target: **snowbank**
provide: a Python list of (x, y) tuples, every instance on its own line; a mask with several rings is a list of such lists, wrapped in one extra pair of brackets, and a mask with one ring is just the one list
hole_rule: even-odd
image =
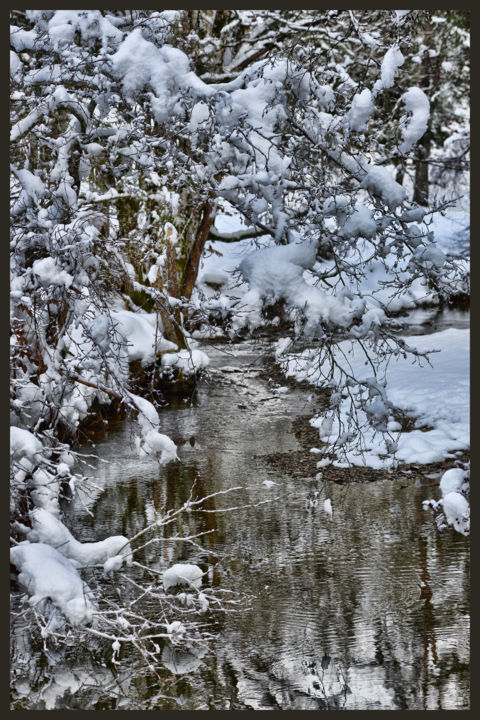
[(319, 287), (308, 284), (304, 278), (304, 271), (312, 268), (316, 261), (316, 242), (304, 241), (266, 248), (252, 252), (242, 260), (239, 267), (240, 271), (249, 284), (249, 290), (242, 299), (242, 314), (238, 314), (232, 321), (232, 329), (237, 330), (246, 325), (251, 329), (262, 324), (262, 310), (264, 302), (272, 304), (279, 300), (286, 300), (290, 307), (305, 312), (307, 331), (316, 327), (320, 321), (334, 323), (342, 328), (347, 326), (355, 309), (355, 305), (351, 305), (347, 299), (334, 296)]
[(191, 350), (183, 349), (177, 352), (170, 353), (162, 357), (162, 367), (174, 367), (182, 370), (184, 374), (190, 374), (208, 366), (209, 362), (208, 356), (202, 351), (193, 347)]
[(30, 470), (38, 460), (43, 448), (42, 443), (29, 431), (23, 428), (12, 426), (10, 429), (10, 449), (12, 460), (20, 460), (24, 463), (28, 461), (29, 465), (24, 466)]
[(449, 492), (443, 499), (443, 507), (446, 519), (449, 525), (452, 525), (456, 531), (462, 533), (460, 534), (468, 535), (470, 530), (470, 510), (469, 503), (463, 495), (457, 492)]
[[(440, 351), (431, 356), (432, 368), (423, 361), (421, 366), (412, 363), (412, 358), (399, 356), (392, 358), (386, 374), (386, 392), (388, 399), (414, 421), (414, 429), (400, 432), (400, 426), (390, 414), (387, 420), (387, 428), (394, 437), (397, 446), (396, 459), (408, 463), (433, 463), (452, 457), (454, 452), (469, 448), (469, 331), (451, 328), (435, 334), (424, 336), (404, 337), (406, 344), (423, 352), (434, 349)], [(345, 450), (345, 461), (334, 460), (336, 466), (365, 465), (375, 468), (390, 468), (395, 460), (392, 454), (386, 454), (383, 436), (368, 426), (366, 414), (359, 410), (359, 419), (362, 426), (361, 438), (366, 447), (362, 456), (354, 447)], [(316, 366), (317, 356), (314, 351), (307, 351), (299, 355), (285, 354), (283, 364), (286, 374), (319, 386), (323, 384), (323, 369)], [(373, 373), (359, 344), (344, 341), (332, 348), (339, 363), (360, 380), (368, 379)], [(311, 421), (314, 426), (319, 428), (322, 439), (331, 446), (341, 434), (338, 419), (327, 422), (324, 416), (319, 416)], [(353, 427), (349, 416), (350, 402), (343, 398), (339, 406), (340, 420), (344, 428), (350, 428), (358, 438), (358, 431)]]

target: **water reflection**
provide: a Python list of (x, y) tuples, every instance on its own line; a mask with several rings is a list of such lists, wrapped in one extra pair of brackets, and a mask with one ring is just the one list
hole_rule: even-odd
[[(305, 501), (310, 482), (274, 472), (258, 455), (299, 449), (290, 425), (296, 415), (314, 413), (307, 391), (295, 390), (263, 403), (273, 390), (244, 364), (252, 348), (237, 348), (238, 357), (213, 354), (215, 382), (202, 381), (194, 398), (162, 413), (162, 431), (179, 441), (181, 462), (161, 468), (147, 458), (139, 459), (132, 445), (132, 427), (125, 421), (112, 426), (97, 448), (101, 459), (93, 473), (97, 488), (67, 509), (68, 520), (81, 540), (95, 540), (110, 534), (133, 535), (153, 519), (154, 511), (184, 503), (194, 483), (196, 497), (235, 485), (249, 485), (239, 504), (253, 503), (278, 495), (273, 503), (228, 513), (189, 513), (182, 518), (181, 533), (216, 529), (199, 540), (200, 548), (169, 543), (169, 528), (164, 529), (161, 544), (145, 549), (142, 561), (160, 569), (177, 560), (187, 560), (210, 570), (208, 582), (254, 596), (245, 612), (230, 612), (218, 620), (219, 633), (210, 655), (192, 657), (163, 650), (165, 688), (144, 668), (137, 667), (121, 694), (104, 701), (103, 708), (186, 709), (466, 709), (469, 701), (469, 558), (467, 538), (451, 532), (439, 537), (421, 506), (422, 500), (433, 496), (437, 480), (413, 473), (401, 484), (387, 475), (376, 483), (323, 486), (318, 507), (308, 510)], [(211, 499), (208, 510), (220, 510), (232, 502), (226, 495)], [(332, 519), (323, 510), (323, 498), (332, 500)], [(221, 372), (222, 365), (239, 366), (243, 372)], [(278, 485), (265, 488), (264, 479), (274, 480)], [(64, 700), (57, 707), (74, 707)], [(101, 691), (96, 700), (102, 706)]]
[(404, 316), (399, 316), (398, 320), (401, 325), (401, 333), (410, 335), (427, 334), (441, 331), (449, 328), (468, 329), (470, 326), (470, 313), (468, 309), (464, 309), (460, 307), (447, 308), (443, 307), (425, 307), (407, 311)]

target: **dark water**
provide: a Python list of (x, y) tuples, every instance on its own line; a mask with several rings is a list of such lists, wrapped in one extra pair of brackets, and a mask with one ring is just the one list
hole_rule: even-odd
[[(80, 541), (95, 540), (114, 534), (132, 535), (146, 525), (162, 506), (177, 506), (187, 499), (195, 479), (197, 496), (241, 484), (251, 488), (235, 496), (234, 504), (248, 504), (278, 496), (273, 502), (232, 512), (184, 516), (182, 532), (215, 528), (215, 533), (200, 540), (201, 548), (170, 544), (167, 539), (150, 552), (147, 561), (160, 571), (176, 560), (194, 562), (209, 570), (205, 582), (248, 594), (252, 600), (243, 612), (228, 613), (219, 621), (210, 654), (200, 658), (179, 652), (164, 656), (164, 686), (143, 667), (126, 663), (114, 672), (108, 663), (96, 665), (80, 652), (58, 662), (50, 682), (17, 679), (16, 696), (23, 697), (27, 708), (104, 709), (466, 709), (469, 705), (469, 540), (451, 531), (439, 537), (421, 500), (438, 496), (438, 478), (406, 473), (404, 481), (393, 481), (388, 474), (375, 483), (319, 486), (320, 505), (309, 509), (306, 500), (312, 480), (274, 472), (259, 455), (300, 449), (290, 426), (298, 415), (313, 415), (315, 399), (307, 390), (278, 391), (249, 364), (257, 350), (247, 343), (234, 347), (234, 355), (211, 349), (212, 374), (200, 382), (194, 398), (161, 412), (161, 430), (178, 442), (181, 461), (162, 468), (150, 460), (139, 458), (133, 445), (133, 425), (122, 421), (111, 427), (96, 448), (101, 460), (83, 469), (98, 487), (83, 499), (94, 520), (78, 501), (67, 509), (67, 522)], [(212, 509), (226, 508), (233, 500), (225, 496), (214, 499)], [(331, 519), (322, 507), (324, 498), (330, 497), (334, 513)], [(266, 488), (265, 479), (278, 484)]]
[(443, 307), (427, 307), (408, 311), (404, 316), (400, 316), (398, 320), (402, 326), (401, 333), (411, 335), (439, 332), (448, 328), (468, 329), (470, 326), (470, 314), (469, 309), (458, 307), (447, 308)]

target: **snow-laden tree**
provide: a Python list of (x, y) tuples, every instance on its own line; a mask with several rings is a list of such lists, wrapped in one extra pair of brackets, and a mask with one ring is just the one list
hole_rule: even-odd
[[(200, 260), (220, 203), (226, 200), (244, 219), (248, 230), (226, 239), (234, 241), (247, 234), (262, 237), (266, 246), (244, 260), (239, 271), (250, 286), (241, 308), (232, 308), (228, 318), (231, 335), (260, 326), (268, 306), (281, 306), (294, 338), (303, 337), (316, 348), (315, 362), (332, 390), (332, 408), (351, 396), (353, 409), (347, 427), (337, 427), (338, 445), (360, 442), (358, 409), (376, 430), (388, 433), (394, 415), (377, 362), (399, 354), (422, 355), (395, 335), (395, 313), (430, 298), (449, 299), (465, 281), (461, 270), (436, 245), (428, 223), (433, 210), (418, 206), (394, 178), (393, 157), (409, 158), (428, 127), (431, 100), (421, 87), (395, 84), (412, 42), (406, 28), (415, 27), (416, 13), (325, 11), (36, 11), (14, 12), (11, 31), (11, 130), (12, 466), (12, 511), (15, 531), (29, 537), (12, 555), (32, 596), (45, 600), (49, 593), (33, 592), (35, 556), (40, 544), (56, 567), (76, 577), (77, 547), (60, 520), (59, 494), (66, 483), (75, 486), (68, 443), (93, 406), (116, 402), (138, 414), (139, 447), (167, 462), (176, 458), (175, 444), (161, 432), (156, 406), (129, 388), (129, 363), (136, 358), (163, 371), (205, 361), (187, 332), (189, 307)], [(360, 383), (333, 348), (340, 337), (362, 347), (373, 371)], [(109, 538), (99, 555), (108, 572), (118, 570), (131, 538)], [(74, 593), (57, 604), (75, 623), (91, 618), (92, 599)], [(396, 111), (385, 117), (385, 94), (397, 91)], [(52, 553), (60, 535), (75, 554)], [(141, 330), (144, 341), (140, 351), (136, 339)], [(203, 312), (197, 295), (195, 311)], [(392, 437), (386, 449), (395, 451)], [(390, 128), (381, 139), (380, 127)]]
[[(426, 132), (421, 137), (415, 147), (412, 158), (407, 161), (400, 159), (399, 173), (411, 174), (413, 186), (413, 199), (423, 206), (428, 205), (429, 197), (435, 201), (435, 197), (458, 192), (463, 180), (462, 192), (468, 184), (470, 134), (469, 130), (470, 60), (469, 11), (455, 10), (425, 12), (420, 24), (412, 29), (415, 40), (414, 47), (403, 69), (410, 81), (415, 83), (428, 95), (431, 110)], [(452, 146), (451, 137), (456, 136), (457, 140)]]

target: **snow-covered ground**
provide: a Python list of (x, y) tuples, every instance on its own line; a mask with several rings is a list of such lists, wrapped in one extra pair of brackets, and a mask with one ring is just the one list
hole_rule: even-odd
[[(438, 350), (431, 357), (431, 366), (424, 361), (413, 363), (412, 358), (399, 356), (391, 360), (386, 373), (386, 393), (389, 400), (414, 422), (414, 428), (405, 432), (391, 414), (386, 427), (395, 439), (397, 449), (394, 457), (386, 452), (382, 434), (369, 427), (366, 415), (358, 409), (358, 422), (362, 428), (363, 452), (359, 452), (354, 446), (357, 437), (352, 438), (352, 449), (346, 450), (344, 459), (333, 461), (338, 466), (366, 465), (377, 469), (391, 467), (395, 459), (408, 463), (432, 463), (456, 456), (455, 452), (469, 447), (469, 331), (451, 328), (441, 332), (423, 336), (404, 337), (406, 345), (416, 347), (419, 351)], [(318, 364), (316, 351), (308, 350), (300, 354), (287, 354), (280, 358), (286, 374), (320, 387), (324, 385), (324, 371)], [(372, 369), (361, 346), (345, 340), (332, 349), (337, 360), (360, 380), (367, 380), (372, 374)], [(314, 419), (311, 424), (319, 428), (319, 438), (328, 445), (335, 443), (343, 428), (353, 427), (349, 417), (351, 400), (343, 398), (339, 407), (339, 416), (327, 425), (322, 415)]]

